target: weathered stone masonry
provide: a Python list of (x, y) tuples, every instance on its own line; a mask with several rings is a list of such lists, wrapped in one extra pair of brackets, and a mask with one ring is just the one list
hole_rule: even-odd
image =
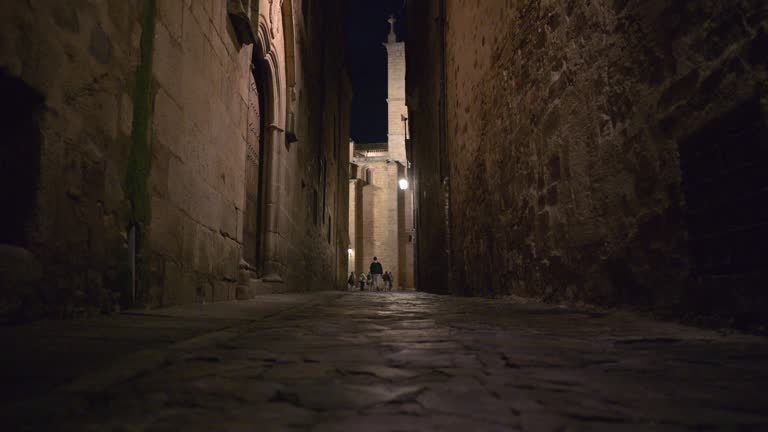
[[(42, 266), (42, 280), (37, 280), (33, 288), (21, 294), (22, 298), (4, 298), (10, 304), (22, 301), (46, 306), (42, 308), (25, 308), (31, 315), (44, 313), (46, 309), (76, 313), (86, 308), (109, 309), (130, 295), (126, 234), (132, 208), (126, 194), (126, 175), (132, 141), (133, 119), (139, 60), (142, 56), (140, 45), (143, 8), (127, 2), (79, 2), (75, 5), (62, 2), (15, 2), (13, 7), (4, 7), (0, 20), (3, 36), (0, 40), (0, 67), (10, 76), (28, 85), (42, 96), (44, 105), (39, 115), (41, 140), (35, 208), (28, 227), (29, 234), (23, 247), (31, 251)], [(16, 281), (10, 277), (2, 289), (4, 295)]]
[[(445, 1), (409, 3), (411, 34), (409, 60), (421, 56), (428, 60), (409, 62), (409, 102), (420, 215), (419, 273), (428, 274), (451, 259), (456, 292), (486, 295), (509, 293), (608, 304), (630, 304), (659, 310), (734, 316), (746, 321), (760, 320), (768, 298), (764, 291), (767, 264), (759, 245), (765, 245), (765, 201), (766, 64), (768, 4), (758, 1), (712, 2), (684, 1), (508, 2)], [(437, 221), (439, 210), (450, 201), (450, 226), (432, 234), (422, 229)], [(435, 152), (450, 167), (442, 178), (449, 180), (449, 199), (443, 199), (445, 188), (436, 174)], [(445, 152), (441, 148), (435, 127), (445, 133)], [(418, 150), (423, 145), (436, 151), (430, 155)], [(446, 292), (447, 284), (428, 288)], [(444, 239), (450, 238), (449, 254), (445, 252)], [(444, 99), (444, 127), (439, 106)], [(440, 89), (441, 65), (445, 89)]]
[[(147, 0), (138, 2), (19, 2), (3, 10), (0, 64), (4, 74), (40, 94), (45, 104), (37, 119), (42, 134), (38, 191), (28, 236), (19, 246), (34, 253), (30, 259), (40, 264), (42, 278), (20, 296), (4, 296), (3, 305), (25, 302), (43, 305), (31, 314), (50, 312), (73, 314), (122, 306), (151, 306), (232, 299), (254, 295), (253, 284), (242, 277), (249, 78), (255, 67), (265, 67), (265, 98), (267, 175), (260, 179), (266, 199), (263, 209), (262, 259), (247, 276), (257, 282), (268, 276), (273, 283), (268, 289), (283, 291), (327, 288), (341, 283), (346, 266), (346, 217), (347, 183), (347, 151), (338, 150), (347, 142), (349, 89), (342, 50), (326, 48), (342, 46), (342, 16), (332, 12), (338, 5), (320, 7), (297, 0), (225, 1)], [(313, 189), (326, 195), (323, 220), (313, 221)]]

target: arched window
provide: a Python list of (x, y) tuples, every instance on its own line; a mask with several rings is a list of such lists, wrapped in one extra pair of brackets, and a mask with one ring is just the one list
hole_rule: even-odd
[(373, 182), (373, 173), (371, 169), (370, 168), (366, 168), (364, 177), (367, 184), (372, 184)]

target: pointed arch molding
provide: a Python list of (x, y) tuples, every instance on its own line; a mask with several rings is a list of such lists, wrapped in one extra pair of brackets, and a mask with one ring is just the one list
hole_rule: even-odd
[(268, 77), (271, 88), (271, 107), (269, 121), (271, 127), (275, 127), (282, 131), (284, 130), (285, 120), (285, 109), (286, 91), (284, 65), (282, 50), (278, 49), (278, 44), (282, 46), (280, 38), (272, 38), (268, 18), (260, 13), (257, 34), (258, 43), (254, 47), (258, 56), (265, 61), (268, 67)]
[[(251, 22), (256, 22), (255, 29), (254, 60), (261, 60), (266, 71), (265, 82), (261, 84), (266, 88), (265, 112), (267, 124), (265, 133), (266, 179), (264, 212), (263, 271), (262, 280), (269, 282), (282, 282), (287, 258), (285, 254), (286, 248), (281, 246), (284, 240), (280, 225), (282, 207), (280, 201), (282, 194), (281, 187), (284, 183), (283, 163), (286, 140), (286, 120), (290, 103), (287, 99), (288, 88), (294, 78), (292, 57), (288, 68), (286, 58), (288, 52), (293, 53), (293, 21), (291, 8), (292, 0), (252, 0), (252, 4), (258, 2), (258, 12), (251, 16)], [(285, 28), (291, 29), (286, 33)]]

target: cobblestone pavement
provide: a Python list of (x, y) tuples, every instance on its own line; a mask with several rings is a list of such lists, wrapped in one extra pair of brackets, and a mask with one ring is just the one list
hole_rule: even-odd
[(644, 319), (628, 313), (599, 313), (510, 300), (469, 299), (414, 293), (365, 293), (346, 293), (236, 327), (211, 333), (124, 360), (80, 378), (43, 396), (6, 405), (3, 416), (17, 422), (13, 429), (197, 431), (223, 430), (402, 431), (440, 430), (453, 431), (603, 431), (768, 430), (768, 341), (758, 337), (714, 332)]

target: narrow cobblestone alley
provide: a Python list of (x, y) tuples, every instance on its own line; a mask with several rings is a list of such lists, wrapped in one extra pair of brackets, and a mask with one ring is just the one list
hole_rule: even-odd
[(0, 391), (1, 431), (552, 431), (768, 432), (768, 9), (767, 0), (7, 0), (0, 15)]
[[(587, 311), (518, 300), (469, 299), (410, 292), (386, 293), (354, 293), (284, 296), (284, 309), (249, 321), (242, 302), (192, 307), (188, 310), (215, 322), (216, 315), (241, 319), (223, 328), (144, 353), (124, 356), (76, 377), (72, 382), (30, 398), (5, 402), (2, 417), (16, 419), (18, 426), (6, 430), (113, 430), (117, 431), (208, 430), (416, 431), (427, 430), (482, 431), (486, 430), (567, 431), (601, 431), (768, 430), (768, 402), (761, 390), (768, 381), (768, 344), (764, 339), (735, 333), (725, 334), (646, 319), (624, 312)], [(183, 315), (184, 308), (131, 317), (134, 327), (148, 319), (173, 319)], [(53, 361), (74, 353), (64, 351), (48, 356)], [(103, 339), (115, 338), (120, 332), (103, 331)], [(74, 323), (59, 323), (60, 332)], [(14, 333), (24, 335), (25, 326)], [(163, 328), (156, 320), (151, 327)]]

